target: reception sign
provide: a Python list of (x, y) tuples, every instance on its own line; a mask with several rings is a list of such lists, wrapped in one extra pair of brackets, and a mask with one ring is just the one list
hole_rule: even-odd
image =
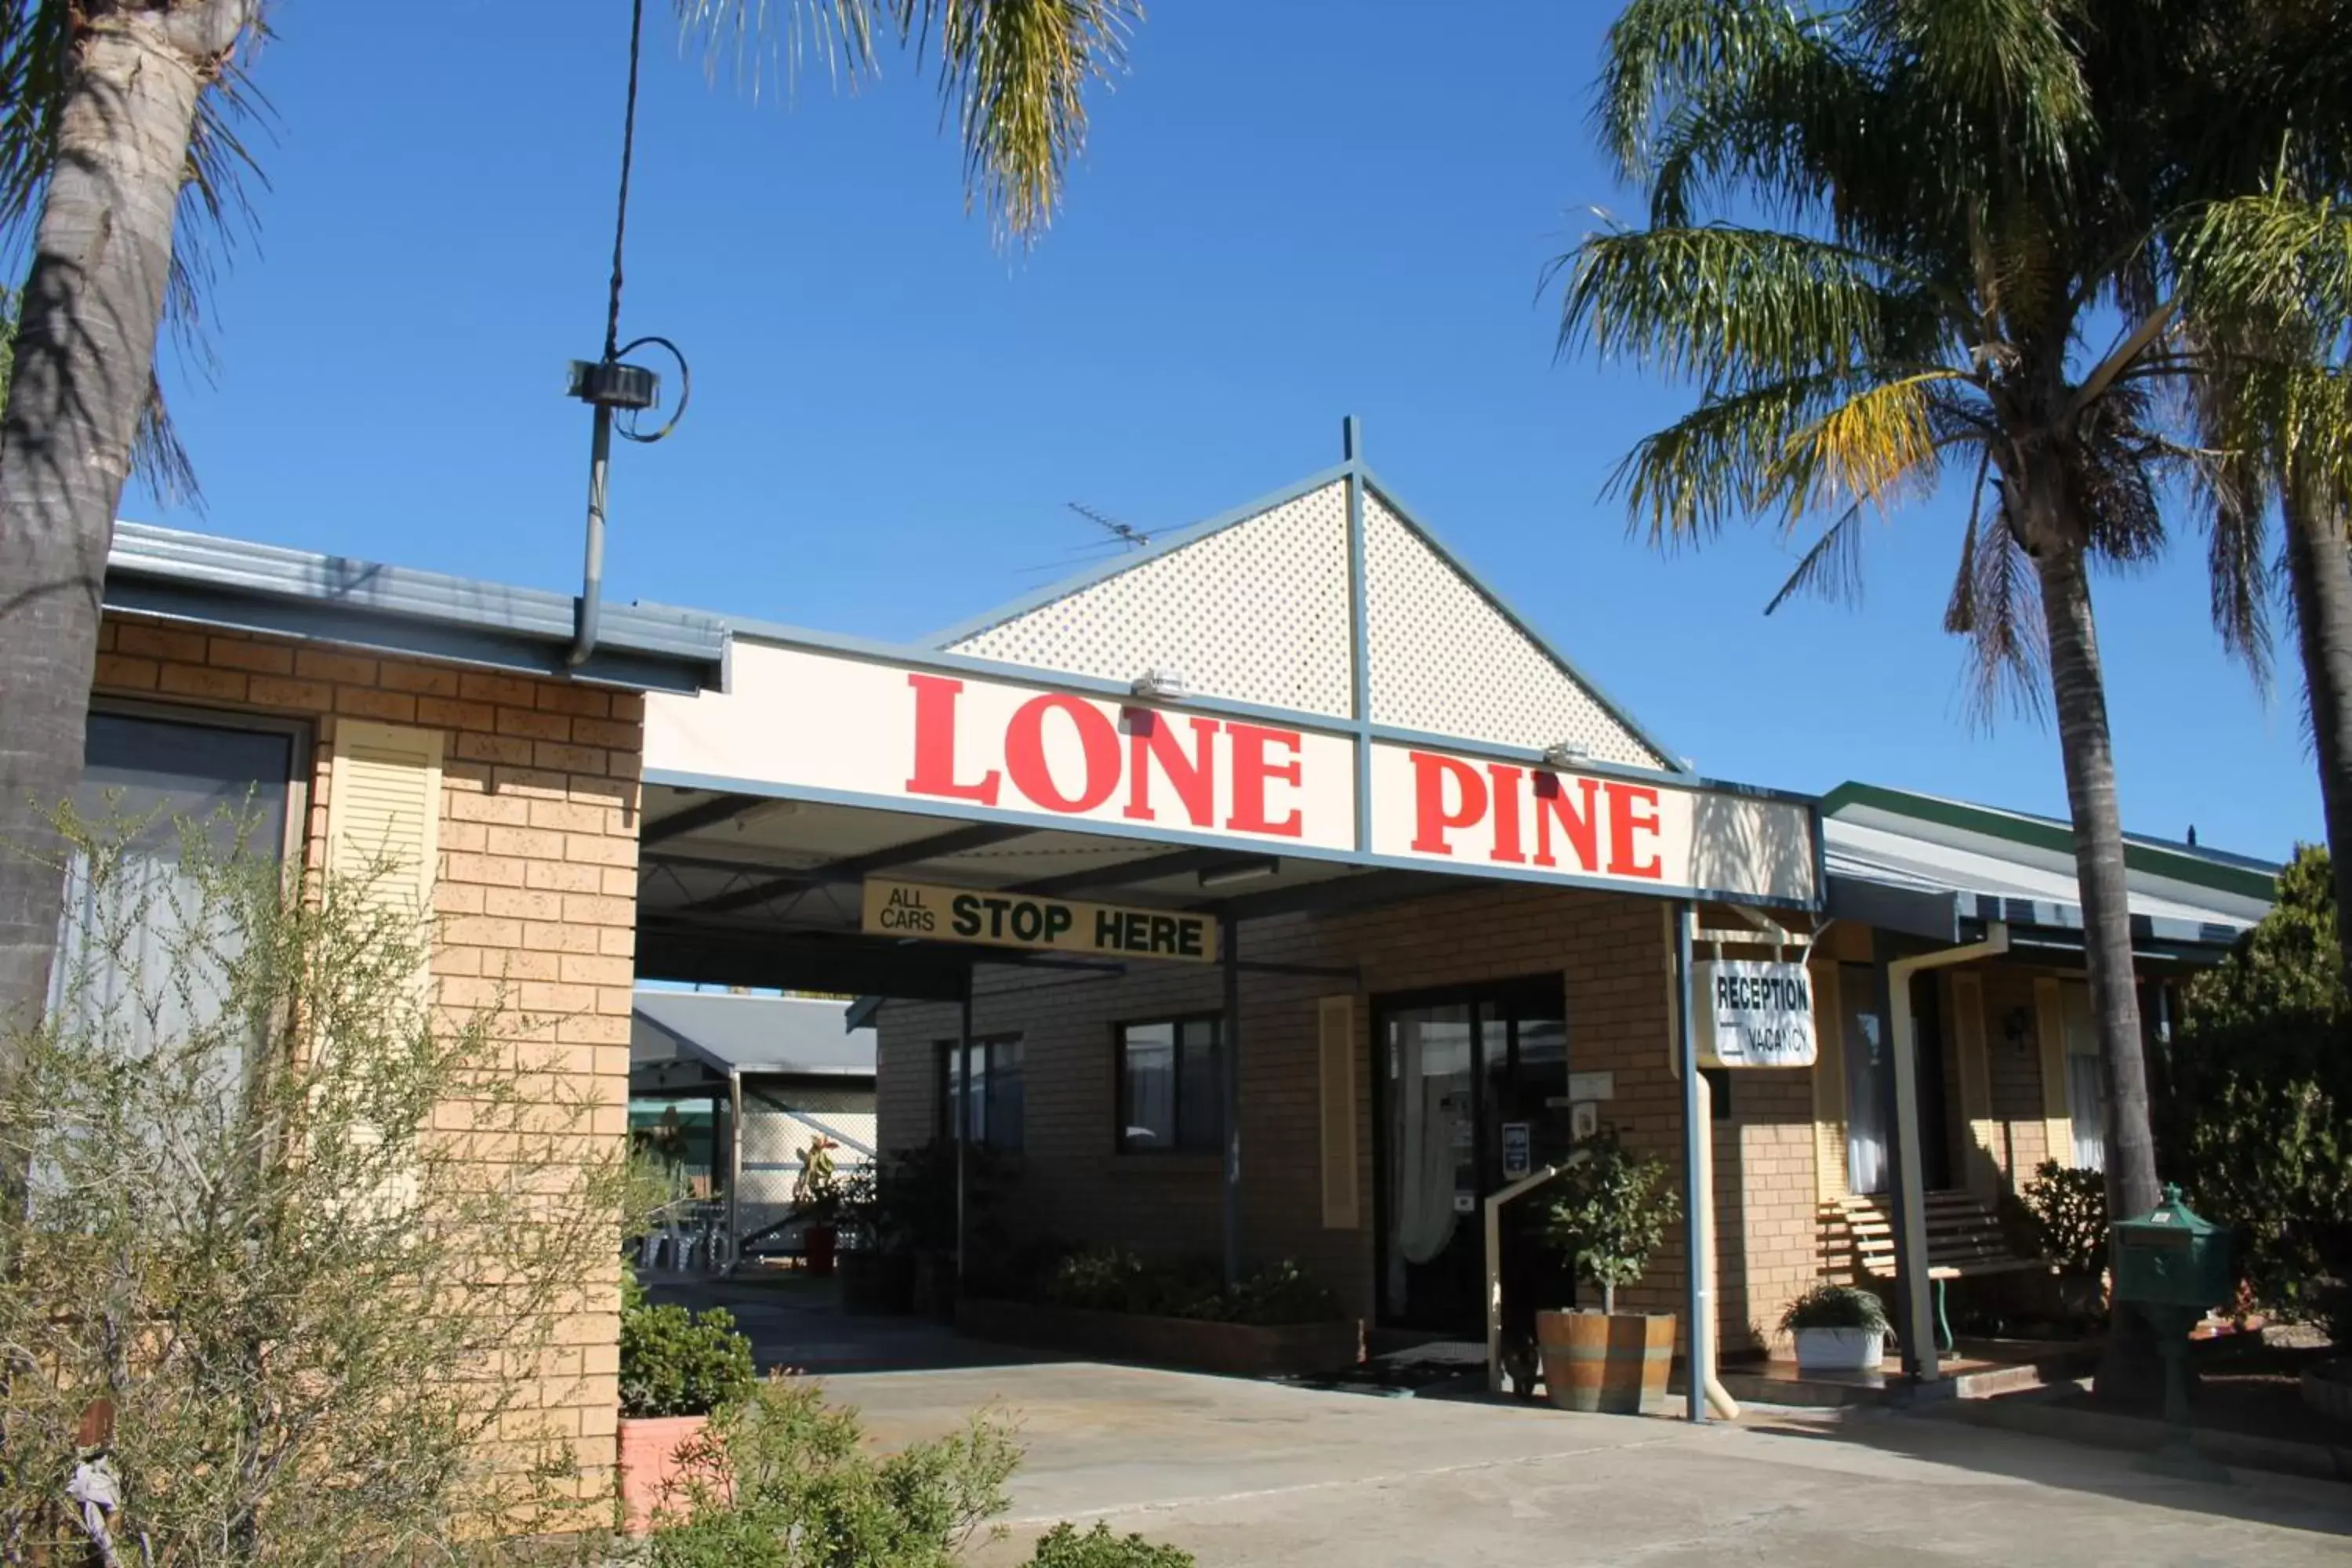
[(1699, 997), (1696, 1042), (1701, 1066), (1729, 1068), (1801, 1068), (1814, 1065), (1817, 1049), (1810, 976), (1801, 963), (1715, 960), (1693, 964), (1694, 987)]

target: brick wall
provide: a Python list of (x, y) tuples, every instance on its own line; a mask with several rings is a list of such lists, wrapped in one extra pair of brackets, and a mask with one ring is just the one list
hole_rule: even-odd
[[(343, 716), (442, 731), (445, 749), (436, 901), (442, 922), (431, 964), (445, 1007), (477, 1007), (505, 1000), (528, 1023), (518, 1040), (541, 1048), (549, 1100), (591, 1101), (585, 1137), (600, 1152), (624, 1145), (634, 963), (642, 697), (571, 684), (110, 616), (102, 623), (94, 690), (100, 695), (300, 718), (313, 724), (306, 864), (323, 865), (334, 727)], [(509, 1430), (526, 1427), (572, 1442), (589, 1493), (608, 1488), (617, 1411), (617, 1268), (569, 1315)]]
[[(1244, 973), (1241, 997), (1242, 1233), (1250, 1261), (1294, 1257), (1367, 1317), (1374, 1310), (1372, 999), (1390, 994), (1558, 973), (1565, 984), (1571, 1069), (1613, 1071), (1616, 1097), (1602, 1108), (1631, 1145), (1680, 1163), (1681, 1090), (1670, 1069), (1666, 924), (1656, 900), (1493, 884), (1363, 912), (1253, 921), (1241, 928), (1244, 959), (1358, 968), (1360, 980)], [(976, 1033), (1021, 1033), (1025, 1044), (1026, 1132), (1013, 1222), (1018, 1232), (1171, 1253), (1215, 1254), (1222, 1242), (1220, 1163), (1214, 1156), (1121, 1155), (1114, 1151), (1116, 1024), (1220, 1008), (1223, 981), (1215, 970), (1139, 965), (1121, 979), (1075, 978), (1066, 973), (983, 969), (973, 1009)], [(1720, 1305), (1726, 1344), (1738, 1346), (1810, 1279), (1813, 1190), (1810, 1091), (1801, 1076), (1748, 1075), (1715, 1139)], [(1343, 992), (1356, 995), (1360, 1226), (1345, 1231), (1322, 1227), (1317, 1000)], [(894, 1003), (881, 1011), (880, 1119), (885, 1149), (919, 1143), (939, 1130), (936, 1046), (958, 1031), (956, 1007)], [(1635, 1309), (1680, 1310), (1684, 1252), (1679, 1226), (1640, 1285), (1620, 1296)]]

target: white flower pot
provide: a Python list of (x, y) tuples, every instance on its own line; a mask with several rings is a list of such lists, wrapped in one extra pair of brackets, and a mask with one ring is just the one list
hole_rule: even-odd
[(1874, 1372), (1880, 1369), (1883, 1358), (1885, 1333), (1879, 1331), (1853, 1328), (1801, 1328), (1795, 1331), (1798, 1362), (1802, 1372)]

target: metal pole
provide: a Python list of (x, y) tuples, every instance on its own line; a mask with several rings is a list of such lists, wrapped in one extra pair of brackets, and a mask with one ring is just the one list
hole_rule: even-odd
[(608, 405), (596, 405), (593, 419), (592, 457), (582, 591), (575, 611), (574, 640), (566, 656), (566, 665), (575, 668), (584, 664), (595, 650), (599, 627), (613, 411)]
[(1707, 1421), (1703, 1343), (1711, 1306), (1706, 1263), (1704, 1206), (1706, 1202), (1701, 1097), (1706, 1090), (1698, 1075), (1692, 979), (1691, 933), (1694, 906), (1679, 900), (1675, 906), (1675, 993), (1685, 1129), (1685, 1257), (1687, 1330), (1686, 1385), (1686, 1421), (1698, 1424)]
[(744, 1101), (740, 1067), (730, 1068), (730, 1100), (728, 1179), (726, 1203), (728, 1249), (727, 1273), (732, 1275), (740, 1262), (740, 1201)]
[(1228, 913), (1220, 916), (1220, 956), (1223, 975), (1223, 1013), (1221, 1058), (1225, 1121), (1225, 1136), (1223, 1207), (1223, 1278), (1228, 1288), (1238, 1285), (1241, 1279), (1240, 1189), (1241, 1160), (1240, 1110), (1240, 971), (1238, 962), (1237, 921)]
[(967, 1264), (968, 1176), (968, 1131), (971, 1120), (972, 978), (971, 966), (967, 967), (961, 1007), (957, 1093), (954, 1099), (955, 1132), (956, 1206), (955, 1269), (958, 1299), (963, 1295)]

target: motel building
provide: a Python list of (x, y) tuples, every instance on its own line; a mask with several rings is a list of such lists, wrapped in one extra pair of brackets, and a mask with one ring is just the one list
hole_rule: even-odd
[[(1769, 1350), (1784, 1304), (1820, 1279), (1898, 1273), (1916, 1320), (2034, 1281), (1990, 1218), (2042, 1159), (2099, 1163), (2098, 1093), (2067, 828), (2002, 811), (1852, 784), (1822, 798), (1700, 775), (1478, 579), (1351, 451), (1341, 464), (1062, 584), (909, 646), (644, 605), (604, 605), (592, 647), (580, 646), (573, 597), (126, 523), (111, 555), (89, 749), (90, 786), (192, 812), (253, 795), (283, 821), (283, 853), (318, 866), (365, 864), (389, 841), (411, 850), (441, 931), (433, 971), (452, 1003), (511, 992), (600, 1105), (598, 1136), (625, 1137), (633, 986), (641, 979), (856, 994), (851, 1023), (878, 1031), (877, 1147), (961, 1138), (1006, 1174), (1001, 1247), (1049, 1238), (1221, 1258), (1234, 1270), (1292, 1258), (1376, 1328), (1478, 1342), (1494, 1279), (1509, 1314), (1571, 1303), (1572, 1282), (1486, 1242), (1485, 1199), (1566, 1155), (1578, 1131), (1602, 1126), (1701, 1176), (1713, 1268), (1694, 1281), (1679, 1230), (1628, 1302), (1705, 1322), (1726, 1361)], [(2154, 1063), (2178, 977), (2214, 958), (2268, 907), (2274, 867), (2149, 840), (2128, 851)], [(578, 1357), (542, 1401), (593, 1470), (611, 1462), (617, 1304), (593, 1300), (567, 1336)], [(1936, 1335), (1909, 1337), (1919, 1373), (1939, 1375)], [(1001, 1262), (965, 1253), (974, 1289)]]

